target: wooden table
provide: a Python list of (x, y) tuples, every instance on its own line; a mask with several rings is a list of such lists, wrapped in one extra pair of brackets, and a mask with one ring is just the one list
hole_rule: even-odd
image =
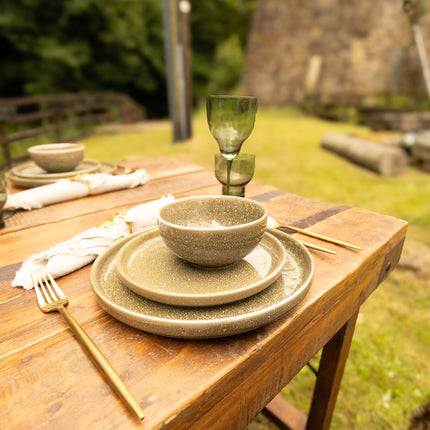
[[(7, 429), (144, 429), (242, 429), (267, 405), (266, 413), (275, 419), (284, 417), (297, 428), (328, 429), (360, 306), (395, 267), (399, 259), (407, 227), (405, 221), (356, 208), (333, 205), (308, 199), (268, 186), (251, 183), (247, 188), (247, 196), (265, 204), (274, 219), (362, 246), (363, 251), (355, 251), (309, 238), (305, 240), (337, 251), (337, 256), (314, 251), (315, 275), (311, 289), (304, 301), (282, 318), (267, 326), (241, 335), (212, 340), (186, 340), (158, 337), (127, 326), (106, 314), (99, 305), (90, 285), (90, 265), (60, 279), (59, 284), (70, 299), (69, 309), (99, 347), (123, 379), (144, 410), (145, 418), (141, 423), (127, 410), (87, 357), (59, 313), (43, 314), (37, 307), (34, 290), (11, 288), (10, 284), (22, 260), (99, 223), (118, 211), (171, 193), (177, 198), (193, 195), (220, 194), (220, 186), (212, 173), (198, 166), (164, 158), (150, 158), (137, 163), (147, 170), (151, 181), (140, 187), (58, 204), (28, 212), (19, 212), (6, 221), (6, 228), (0, 231), (0, 428)], [(323, 351), (314, 395), (308, 419), (276, 395), (322, 347)]]

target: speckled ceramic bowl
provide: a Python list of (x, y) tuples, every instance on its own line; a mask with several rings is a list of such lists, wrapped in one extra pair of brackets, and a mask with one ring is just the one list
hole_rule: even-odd
[(84, 158), (84, 147), (82, 144), (68, 143), (55, 143), (51, 144), (37, 145), (29, 148), (28, 152), (31, 158), (35, 163), (37, 165), (49, 173), (53, 173), (73, 171)]
[(158, 216), (158, 224), (160, 235), (167, 247), (179, 257), (187, 261), (201, 266), (214, 267), (226, 266), (240, 260), (251, 252), (259, 243), (265, 231), (268, 213), (267, 209), (257, 202), (244, 198), (229, 196), (197, 196), (177, 200), (163, 207)]

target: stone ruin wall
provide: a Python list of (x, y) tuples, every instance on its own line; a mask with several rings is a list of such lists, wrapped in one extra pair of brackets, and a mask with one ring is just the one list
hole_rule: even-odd
[[(417, 51), (414, 42), (408, 17), (402, 9), (402, 0), (259, 0), (255, 11), (248, 41), (246, 61), (242, 86), (243, 93), (257, 95), (260, 105), (283, 105), (301, 102), (307, 95), (313, 95), (320, 99), (328, 98), (341, 99), (346, 95), (370, 96), (392, 94), (420, 94), (425, 96), (425, 89)], [(426, 47), (430, 58), (430, 13), (421, 18), (420, 25)]]

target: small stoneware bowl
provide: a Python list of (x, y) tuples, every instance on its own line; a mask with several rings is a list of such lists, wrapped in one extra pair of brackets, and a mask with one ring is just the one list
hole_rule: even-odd
[(177, 200), (163, 207), (160, 211), (158, 217), (158, 224), (160, 235), (168, 248), (176, 255), (184, 260), (201, 266), (214, 267), (226, 266), (240, 260), (252, 251), (259, 243), (265, 231), (268, 213), (267, 208), (256, 202), (245, 198), (224, 196), (197, 196)]
[(33, 146), (27, 149), (32, 160), (40, 167), (49, 173), (53, 173), (73, 171), (84, 158), (84, 147), (82, 144), (68, 143), (55, 143), (51, 144), (46, 144)]

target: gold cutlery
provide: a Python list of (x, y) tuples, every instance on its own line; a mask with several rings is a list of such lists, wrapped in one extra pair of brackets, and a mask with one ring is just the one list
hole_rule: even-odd
[(64, 317), (78, 340), (86, 350), (96, 366), (105, 377), (115, 391), (136, 416), (140, 419), (144, 419), (144, 414), (140, 406), (126, 387), (116, 372), (97, 347), (64, 306), (68, 305), (68, 299), (61, 290), (50, 274), (48, 272), (47, 276), (38, 274), (32, 275), (32, 279), (35, 289), (39, 306), (43, 312), (59, 311)]
[(312, 237), (342, 246), (347, 247), (358, 250), (362, 250), (363, 248), (352, 244), (335, 239), (322, 235), (304, 230), (297, 227), (292, 226), (288, 225), (281, 225), (276, 222), (272, 217), (268, 217), (268, 225), (276, 229), (283, 228), (289, 229), (296, 232)]
[[(299, 240), (300, 244), (301, 243), (308, 248), (328, 253), (335, 255), (337, 254), (336, 252), (328, 249)], [(266, 231), (273, 234), (279, 234), (284, 235), (290, 237), (290, 235), (282, 231), (277, 228), (274, 228), (266, 227)]]
[(327, 242), (333, 243), (342, 246), (347, 247), (358, 250), (362, 250), (362, 247), (361, 247), (344, 242), (336, 239), (330, 238), (326, 236), (304, 230), (293, 226), (285, 225), (279, 225), (278, 229), (279, 228), (286, 228), (300, 233), (306, 235), (323, 240)]

